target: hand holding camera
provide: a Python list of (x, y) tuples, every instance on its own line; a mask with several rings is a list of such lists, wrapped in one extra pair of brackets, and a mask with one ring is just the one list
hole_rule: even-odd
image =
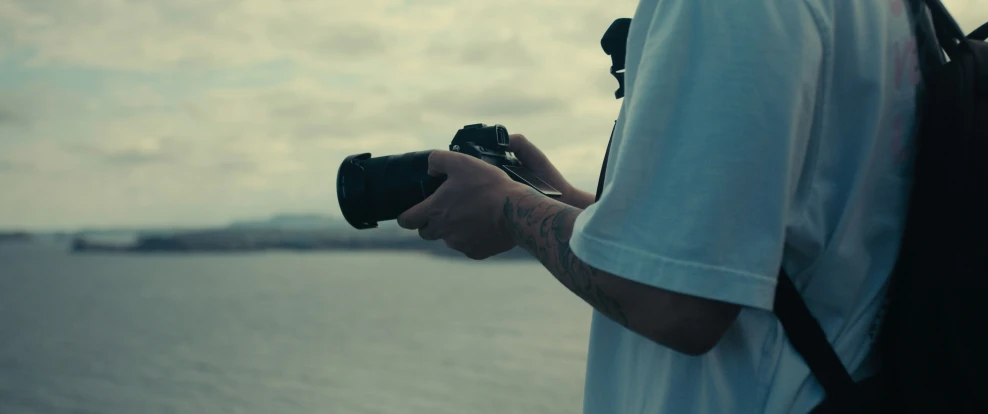
[[(396, 219), (402, 213), (426, 199), (444, 183), (446, 177), (429, 175), (429, 157), (433, 151), (420, 151), (372, 158), (370, 153), (347, 156), (339, 168), (337, 179), (337, 195), (341, 210), (347, 222), (357, 229), (375, 228), (379, 221)], [(513, 153), (508, 132), (503, 125), (472, 124), (466, 126), (458, 131), (449, 146), (450, 151), (470, 156), (500, 169), (515, 181), (529, 186), (549, 197), (558, 198), (563, 194), (546, 180), (566, 188), (570, 186), (541, 153), (521, 136), (515, 149), (525, 152), (525, 156), (536, 161), (540, 173), (536, 173), (525, 166)], [(541, 173), (547, 175), (546, 179), (540, 178)]]
[(521, 162), (527, 168), (534, 174), (553, 187), (559, 190), (563, 194), (557, 199), (565, 204), (582, 209), (586, 208), (594, 202), (594, 194), (577, 189), (569, 183), (543, 152), (523, 135), (513, 133), (509, 138), (509, 149)]

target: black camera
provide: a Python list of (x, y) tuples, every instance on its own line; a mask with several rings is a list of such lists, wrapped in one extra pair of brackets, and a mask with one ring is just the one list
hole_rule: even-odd
[[(395, 219), (402, 213), (431, 195), (445, 181), (445, 177), (433, 177), (428, 174), (428, 158), (432, 150), (371, 158), (370, 152), (346, 157), (339, 168), (337, 179), (337, 193), (339, 205), (346, 221), (357, 229), (376, 228), (378, 222)], [(474, 124), (465, 126), (457, 132), (449, 146), (449, 150), (472, 156), (502, 169), (514, 180), (530, 186), (546, 196), (557, 198), (562, 194), (522, 165), (520, 161), (509, 151), (509, 133), (503, 125)]]

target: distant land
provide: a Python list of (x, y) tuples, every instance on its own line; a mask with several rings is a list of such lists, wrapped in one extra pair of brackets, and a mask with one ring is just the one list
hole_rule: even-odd
[[(73, 237), (70, 248), (73, 253), (109, 252), (114, 253), (185, 253), (208, 252), (216, 253), (255, 252), (275, 250), (316, 251), (417, 251), (440, 256), (466, 258), (462, 254), (450, 249), (441, 241), (426, 241), (419, 238), (417, 232), (402, 229), (392, 221), (382, 223), (375, 229), (357, 230), (341, 219), (317, 215), (292, 215), (284, 214), (265, 220), (234, 222), (225, 227), (208, 229), (113, 231), (88, 230), (77, 234)], [(528, 252), (519, 247), (511, 251), (498, 255), (494, 259), (534, 260)]]
[(0, 231), (0, 243), (10, 243), (27, 242), (32, 240), (33, 236), (26, 232), (6, 232)]

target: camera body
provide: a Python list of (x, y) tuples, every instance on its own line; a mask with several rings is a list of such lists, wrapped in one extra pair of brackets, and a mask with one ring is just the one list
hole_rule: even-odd
[[(434, 177), (428, 174), (428, 157), (432, 151), (420, 151), (372, 158), (370, 153), (352, 155), (345, 158), (339, 169), (337, 177), (337, 195), (341, 210), (347, 222), (357, 229), (375, 228), (379, 221), (395, 219), (403, 212), (427, 198), (445, 181), (445, 177)], [(465, 126), (456, 133), (449, 146), (449, 150), (471, 156), (502, 169), (515, 181), (525, 184), (550, 197), (557, 198), (562, 194), (522, 165), (510, 150), (509, 133), (503, 125), (472, 124)]]
[(472, 156), (502, 169), (514, 180), (530, 186), (545, 195), (554, 198), (560, 197), (561, 193), (522, 165), (522, 164), (510, 151), (509, 133), (503, 125), (497, 124), (490, 126), (483, 124), (474, 124), (465, 126), (457, 132), (450, 144), (450, 151), (457, 152)]
[(458, 152), (472, 156), (490, 164), (500, 167), (504, 165), (521, 166), (520, 161), (509, 152), (509, 135), (505, 127), (499, 124), (489, 126), (482, 124), (466, 125), (455, 134), (449, 146), (449, 151)]

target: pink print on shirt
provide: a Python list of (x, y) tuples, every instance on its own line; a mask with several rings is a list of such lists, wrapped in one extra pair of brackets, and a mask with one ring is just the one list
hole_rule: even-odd
[[(916, 87), (919, 83), (921, 78), (919, 69), (917, 47), (915, 38), (910, 27), (907, 35), (892, 42), (890, 50), (893, 58), (893, 68), (892, 81), (897, 97), (908, 93), (910, 97), (914, 97)], [(907, 124), (907, 119), (914, 119), (915, 111), (915, 104), (913, 99), (909, 99), (909, 105), (905, 105), (900, 111), (893, 116), (891, 127), (891, 150), (894, 155), (894, 162), (898, 164), (906, 161), (907, 150), (906, 133), (912, 133), (912, 123)], [(889, 0), (890, 13), (895, 17), (906, 19), (904, 0)]]
[(914, 87), (919, 81), (919, 71), (917, 63), (917, 54), (915, 38), (911, 35), (906, 39), (893, 42), (894, 57), (895, 79), (894, 83), (896, 90), (900, 90), (903, 85), (903, 78), (908, 75), (910, 83), (904, 86)]
[(893, 16), (897, 17), (901, 15), (904, 9), (904, 0), (890, 0), (889, 4), (891, 12), (892, 12)]

